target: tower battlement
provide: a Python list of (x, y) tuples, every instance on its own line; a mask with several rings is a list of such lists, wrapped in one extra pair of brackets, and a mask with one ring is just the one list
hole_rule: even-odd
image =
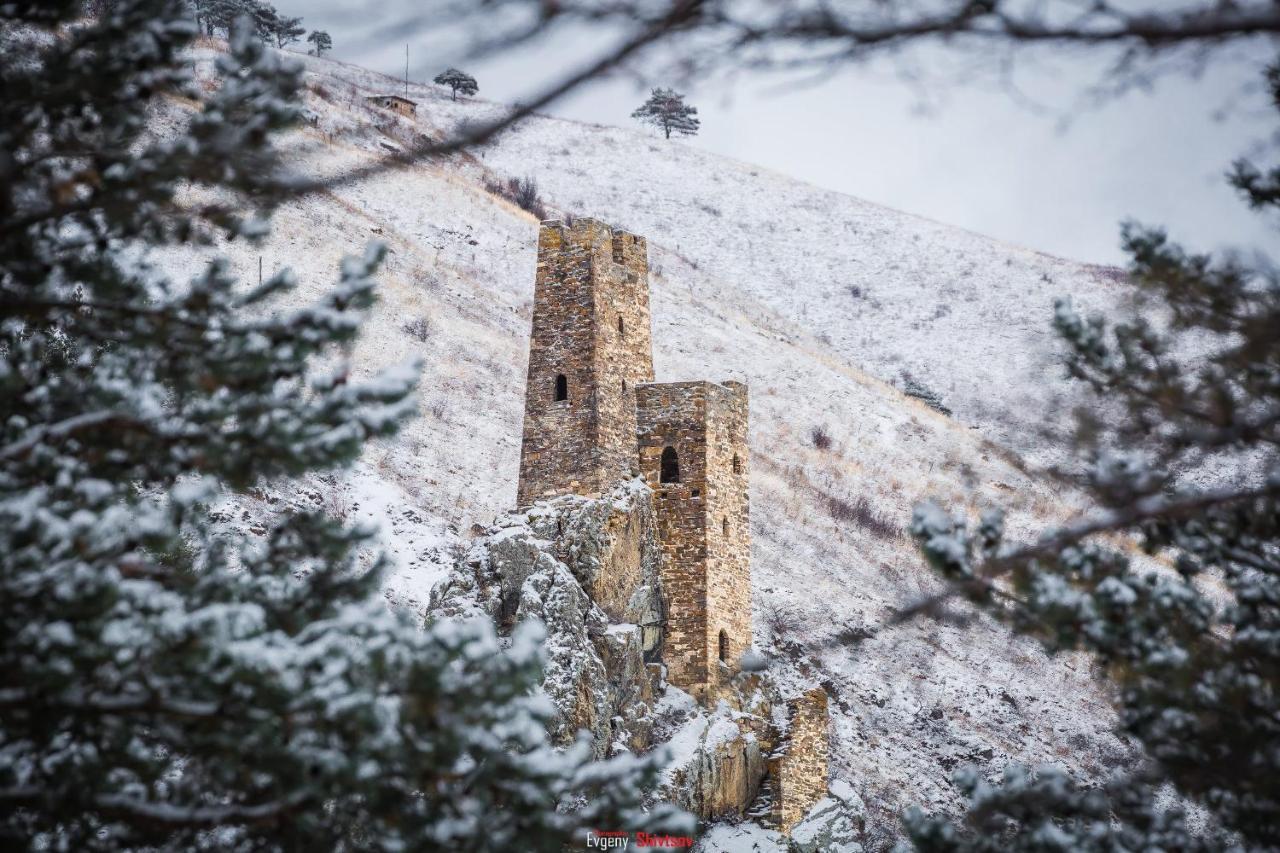
[(620, 229), (616, 229), (599, 220), (588, 217), (580, 217), (567, 224), (561, 220), (546, 220), (541, 223), (539, 237), (539, 256), (541, 261), (544, 252), (582, 252), (593, 253), (606, 243), (613, 262), (624, 266), (637, 277), (633, 284), (642, 276), (647, 276), (647, 242), (645, 238)]
[(597, 495), (633, 470), (636, 457), (634, 386), (653, 379), (646, 240), (593, 219), (581, 218), (568, 225), (558, 221), (544, 222), (540, 227), (519, 484), (517, 503), (523, 507), (541, 498), (570, 493)]

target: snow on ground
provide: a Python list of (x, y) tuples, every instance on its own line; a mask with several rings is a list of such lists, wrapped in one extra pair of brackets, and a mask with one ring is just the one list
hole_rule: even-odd
[(742, 824), (738, 825), (721, 825), (713, 827), (699, 839), (699, 850), (705, 853), (782, 853), (788, 849), (784, 838), (776, 831), (764, 829), (753, 824)]
[[(939, 394), (963, 422), (983, 426), (991, 436), (1026, 452), (1035, 449), (1035, 438), (1028, 429), (1049, 406), (1062, 406), (1054, 392), (1062, 390), (1050, 322), (1054, 297), (1071, 294), (1097, 309), (1113, 306), (1125, 293), (1116, 270), (1063, 260), (870, 203), (700, 150), (695, 142), (667, 141), (648, 131), (590, 125), (537, 116), (508, 132), (481, 154), (485, 166), (503, 176), (536, 178), (547, 201), (558, 209), (597, 217), (644, 235), (668, 254), (657, 267), (675, 266), (685, 286), (699, 290), (708, 301), (740, 302), (744, 296), (770, 311), (771, 330), (790, 338), (804, 338), (842, 360), (899, 386), (906, 374)], [(431, 107), (424, 119), (443, 133), (464, 122), (497, 118), (506, 107), (497, 104), (446, 102), (426, 87), (418, 93)], [(1028, 198), (1028, 211), (1040, 203)]]
[[(356, 377), (421, 356), (420, 416), (395, 439), (372, 442), (358, 467), (332, 480), (329, 502), (354, 520), (377, 521), (395, 563), (388, 595), (418, 608), (452, 550), (514, 502), (538, 223), (482, 188), (486, 177), (532, 174), (546, 188), (551, 204), (635, 230), (649, 238), (655, 359), (659, 381), (738, 378), (751, 387), (753, 577), (756, 640), (789, 691), (823, 683), (833, 696), (833, 770), (866, 800), (871, 838), (891, 837), (903, 807), (956, 808), (949, 771), (968, 762), (998, 772), (1007, 761), (1057, 762), (1088, 776), (1126, 759), (1126, 750), (1109, 732), (1114, 716), (1081, 659), (1048, 659), (1035, 645), (981, 619), (968, 626), (887, 623), (897, 607), (938, 586), (903, 532), (913, 503), (931, 495), (968, 512), (991, 502), (1006, 505), (1012, 530), (1026, 532), (1069, 515), (1074, 499), (1033, 475), (999, 440), (1019, 437), (1020, 408), (1043, 409), (1049, 294), (1076, 288), (1098, 303), (1119, 297), (1108, 275), (810, 186), (634, 131), (537, 118), (479, 154), (385, 173), (292, 203), (277, 213), (273, 237), (260, 249), (234, 244), (222, 249), (245, 280), (291, 265), (301, 281), (293, 303), (313, 299), (334, 283), (339, 259), (377, 238), (389, 246), (379, 303), (347, 358)], [(439, 89), (415, 87), (419, 113), (413, 123), (367, 106), (363, 97), (394, 86), (387, 78), (339, 63), (307, 58), (314, 124), (293, 136), (300, 171), (328, 174), (384, 156), (387, 148), (502, 109), (483, 102), (453, 102)], [(942, 394), (958, 415), (947, 418), (891, 387), (904, 368)], [(165, 258), (174, 274), (190, 275), (202, 257), (186, 252)], [(848, 507), (861, 499), (886, 528), (848, 518)], [(809, 436), (818, 425), (835, 438), (830, 449), (816, 449)]]

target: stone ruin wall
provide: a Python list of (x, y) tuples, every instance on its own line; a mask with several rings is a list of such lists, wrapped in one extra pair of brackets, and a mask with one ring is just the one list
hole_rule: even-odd
[(771, 763), (770, 771), (774, 780), (773, 820), (782, 832), (789, 834), (791, 830), (827, 792), (829, 775), (829, 725), (828, 698), (825, 689), (814, 688), (788, 703), (789, 727), (785, 739)]
[[(578, 219), (570, 227), (558, 222), (543, 223), (540, 229), (517, 506), (526, 506), (541, 498), (565, 494), (598, 495), (631, 472), (636, 461), (634, 386), (653, 380), (646, 241), (591, 219)], [(567, 377), (567, 399), (556, 401), (556, 376)]]
[[(713, 697), (716, 685), (726, 682), (740, 653), (751, 644), (750, 555), (746, 435), (747, 401), (745, 385), (689, 382), (644, 385), (637, 391), (640, 472), (655, 491), (654, 501), (663, 553), (662, 579), (667, 616), (663, 653), (669, 680), (704, 702)], [(675, 448), (679, 462), (680, 482), (661, 483), (661, 458), (666, 447)], [(719, 633), (724, 630), (728, 640), (727, 667), (719, 666)]]

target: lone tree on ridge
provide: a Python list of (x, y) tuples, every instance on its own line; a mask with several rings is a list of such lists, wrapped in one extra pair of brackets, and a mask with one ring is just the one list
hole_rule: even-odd
[(331, 37), (326, 31), (320, 30), (315, 30), (311, 32), (306, 41), (313, 46), (313, 51), (316, 56), (322, 56), (325, 51), (332, 49), (332, 41)]
[(698, 108), (687, 105), (684, 101), (684, 96), (671, 89), (652, 89), (649, 99), (631, 114), (633, 118), (661, 129), (669, 140), (673, 133), (685, 136), (696, 135), (700, 127), (700, 121), (696, 116)]
[(456, 68), (449, 68), (437, 76), (433, 82), (439, 85), (450, 86), (452, 93), (452, 98), (455, 102), (459, 92), (467, 96), (472, 96), (478, 92), (478, 84), (474, 77)]

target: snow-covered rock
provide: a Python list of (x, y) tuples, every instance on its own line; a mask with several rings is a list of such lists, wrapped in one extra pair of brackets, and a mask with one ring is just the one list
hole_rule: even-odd
[(650, 491), (642, 485), (630, 481), (599, 500), (571, 496), (540, 503), (523, 512), (506, 515), (486, 535), (474, 541), (432, 593), (428, 613), (433, 617), (488, 616), (507, 632), (522, 621), (539, 620), (546, 628), (544, 689), (557, 710), (551, 734), (556, 742), (569, 744), (581, 729), (591, 733), (595, 752), (600, 758), (624, 750), (640, 752), (650, 749), (654, 674), (645, 663), (644, 629), (634, 622), (614, 621), (589, 590), (607, 589), (603, 602), (615, 609), (615, 616), (636, 618), (656, 625), (660, 604), (656, 536)]
[(672, 739), (673, 759), (668, 767), (663, 789), (667, 799), (704, 819), (741, 818), (754, 800), (767, 770), (767, 754), (770, 747), (768, 719), (732, 711), (723, 702), (714, 712), (695, 715)]
[(861, 843), (865, 829), (865, 806), (857, 793), (849, 783), (841, 780), (831, 782), (829, 795), (818, 802), (801, 822), (792, 828), (790, 837), (792, 853), (862, 853), (864, 848)]
[(676, 803), (703, 818), (742, 817), (757, 795), (776, 733), (772, 711), (777, 695), (766, 675), (751, 672), (737, 676), (726, 698), (710, 713), (662, 681), (660, 665), (646, 663), (645, 629), (631, 621), (611, 621), (611, 616), (657, 623), (660, 610), (659, 551), (650, 490), (639, 481), (625, 481), (599, 499), (563, 496), (502, 517), (488, 532), (475, 540), (433, 591), (428, 613), (431, 618), (484, 615), (495, 620), (503, 631), (535, 618), (546, 628), (544, 689), (557, 711), (551, 732), (557, 743), (571, 743), (581, 729), (590, 733), (597, 756), (668, 748), (671, 755), (661, 788), (654, 797)]

